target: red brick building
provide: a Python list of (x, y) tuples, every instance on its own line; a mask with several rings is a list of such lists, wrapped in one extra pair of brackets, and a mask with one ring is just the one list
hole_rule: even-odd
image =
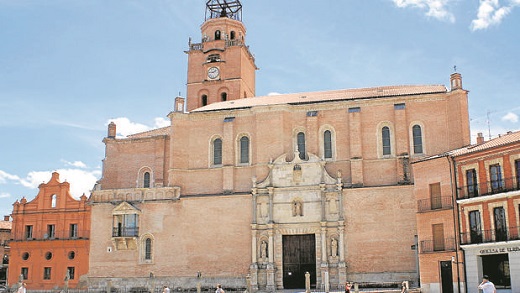
[(116, 124), (111, 123), (104, 141), (106, 149), (102, 176), (88, 201), (92, 206), (92, 219), (89, 279), (90, 287), (104, 287), (108, 277), (114, 286), (128, 289), (156, 284), (172, 284), (176, 287), (193, 288), (199, 281), (194, 272), (201, 271), (210, 286), (219, 281), (230, 287), (244, 287), (247, 274), (254, 289), (272, 291), (282, 289), (305, 288), (304, 272), (309, 272), (312, 288), (342, 288), (346, 281), (381, 283), (417, 282), (417, 255), (410, 247), (416, 242), (416, 213), (411, 162), (470, 144), (468, 93), (463, 89), (461, 74), (453, 73), (450, 77), (450, 89), (443, 85), (399, 85), (255, 97), (255, 63), (247, 45), (240, 1), (208, 1), (200, 41), (188, 43), (187, 101), (177, 97), (173, 111), (169, 113), (171, 126), (121, 138), (117, 136)]
[(489, 275), (492, 282), (500, 289), (509, 290), (505, 292), (520, 292), (520, 240), (518, 228), (520, 224), (520, 132), (511, 132), (486, 142), (480, 133), (477, 144), (453, 150), (438, 156), (433, 156), (413, 164), (415, 184), (415, 194), (418, 204), (417, 224), (420, 247), (420, 262), (421, 282), (424, 292), (451, 292), (464, 289), (467, 283), (467, 292), (479, 292), (476, 288), (484, 274)]
[(87, 203), (87, 198), (84, 194), (78, 201), (69, 194), (70, 184), (66, 182), (60, 182), (58, 173), (54, 172), (49, 182), (40, 184), (38, 194), (30, 203), (24, 198), (15, 202), (12, 214), (12, 231), (10, 245), (11, 253), (9, 266), (8, 281), (11, 286), (23, 279), (28, 285), (28, 289), (53, 289), (66, 287), (73, 288), (77, 287), (81, 276), (88, 272), (89, 263), (90, 207)]

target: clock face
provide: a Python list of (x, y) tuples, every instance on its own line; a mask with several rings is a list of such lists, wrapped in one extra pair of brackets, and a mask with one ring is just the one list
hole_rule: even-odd
[(217, 79), (219, 77), (220, 71), (218, 67), (210, 67), (207, 74), (209, 79)]

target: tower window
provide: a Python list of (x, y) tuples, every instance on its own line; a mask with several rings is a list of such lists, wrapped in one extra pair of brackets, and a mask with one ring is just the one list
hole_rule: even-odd
[(230, 39), (233, 40), (236, 38), (236, 32), (235, 31), (231, 31), (230, 34)]
[(208, 103), (208, 99), (207, 95), (202, 95), (201, 100), (201, 102), (202, 106), (206, 106)]
[(220, 40), (221, 38), (221, 32), (222, 31), (218, 30), (216, 31), (215, 32), (215, 40)]
[(227, 94), (228, 93), (225, 92), (221, 93), (221, 101), (227, 101)]
[(221, 58), (219, 54), (212, 54), (208, 56), (207, 61), (207, 62), (211, 63), (212, 62), (216, 62), (221, 61)]
[(297, 135), (297, 149), (299, 153), (299, 158), (303, 160), (306, 158), (306, 150), (305, 139), (305, 135), (303, 132), (299, 132)]

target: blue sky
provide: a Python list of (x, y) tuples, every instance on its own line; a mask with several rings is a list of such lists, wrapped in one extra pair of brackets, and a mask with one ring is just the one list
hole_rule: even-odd
[[(14, 202), (24, 196), (30, 200), (36, 197), (38, 184), (49, 181), (52, 170), (60, 172), (60, 179), (71, 183), (72, 194), (77, 197), (89, 191), (100, 177), (104, 148), (103, 142), (109, 121), (116, 121), (121, 136), (167, 125), (166, 116), (172, 108), (175, 96), (185, 94), (187, 56), (182, 52), (187, 49), (189, 36), (196, 42), (201, 38), (199, 29), (204, 19), (205, 0), (44, 0), (0, 0), (0, 215), (9, 215)], [(454, 64), (463, 76), (463, 85), (469, 92), (472, 134), (484, 132), (486, 139), (490, 130), (492, 137), (510, 130), (520, 130), (520, 57), (520, 0), (496, 0), (474, 1), (450, 0), (383, 0), (361, 1), (330, 0), (318, 1), (242, 0), (244, 22), (247, 28), (247, 41), (260, 69), (257, 73), (257, 95), (405, 84), (448, 84)]]

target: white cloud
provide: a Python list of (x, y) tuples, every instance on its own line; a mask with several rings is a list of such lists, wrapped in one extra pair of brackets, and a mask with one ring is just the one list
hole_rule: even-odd
[(155, 119), (155, 127), (157, 128), (161, 128), (166, 127), (171, 125), (171, 121), (169, 119), (161, 118), (163, 117), (158, 117), (156, 118)]
[(65, 165), (70, 166), (76, 167), (79, 168), (86, 168), (87, 166), (86, 164), (80, 161), (68, 162), (70, 161), (63, 160), (61, 161), (65, 163)]
[(508, 15), (514, 7), (520, 5), (520, 0), (510, 0), (508, 5), (502, 5), (499, 0), (481, 0), (480, 5), (478, 11), (477, 18), (473, 20), (470, 27), (474, 31), (488, 28), (489, 26), (496, 25), (500, 24), (504, 18), (504, 17)]
[(507, 121), (513, 123), (517, 123), (519, 120), (519, 116), (516, 114), (512, 112), (509, 112), (500, 119), (503, 121)]
[[(70, 192), (73, 197), (78, 198), (83, 194), (89, 195), (95, 183), (101, 175), (101, 170), (88, 171), (79, 169), (60, 169), (55, 171), (60, 174), (60, 182), (64, 182), (66, 181), (70, 183)], [(42, 183), (46, 183), (52, 178), (52, 171), (33, 171), (28, 174), (26, 178), (20, 180), (19, 183), (28, 188), (36, 189)]]
[(160, 117), (154, 118), (154, 126), (149, 126), (142, 124), (130, 121), (130, 119), (123, 117), (117, 118), (108, 120), (106, 125), (113, 121), (116, 125), (116, 130), (118, 138), (123, 138), (133, 134), (139, 133), (147, 131), (154, 129), (159, 128), (170, 126), (170, 120)]
[[(60, 174), (60, 182), (66, 181), (70, 183), (70, 192), (73, 197), (78, 198), (83, 194), (89, 195), (91, 190), (96, 182), (101, 176), (101, 171), (98, 169), (89, 171), (81, 169), (60, 169), (55, 171)], [(31, 189), (37, 189), (41, 183), (46, 183), (52, 178), (52, 171), (35, 171), (29, 172), (25, 178), (22, 178), (18, 176), (9, 174), (1, 170), (0, 171), (0, 183), (5, 183), (18, 184)], [(5, 198), (10, 197), (10, 194), (4, 193), (0, 193), (0, 198)], [(36, 195), (37, 191), (33, 194)]]
[(454, 16), (450, 11), (449, 13), (447, 6), (455, 0), (393, 0), (395, 5), (401, 8), (414, 7), (422, 9), (426, 9), (428, 10), (426, 14), (427, 16), (446, 21), (452, 22), (456, 21)]
[(4, 171), (0, 170), (0, 184), (6, 183), (8, 180), (11, 181), (18, 181), (20, 178), (18, 176), (10, 174)]
[(281, 95), (281, 93), (275, 92), (271, 92), (267, 94), (269, 95), (267, 96), (274, 96)]

